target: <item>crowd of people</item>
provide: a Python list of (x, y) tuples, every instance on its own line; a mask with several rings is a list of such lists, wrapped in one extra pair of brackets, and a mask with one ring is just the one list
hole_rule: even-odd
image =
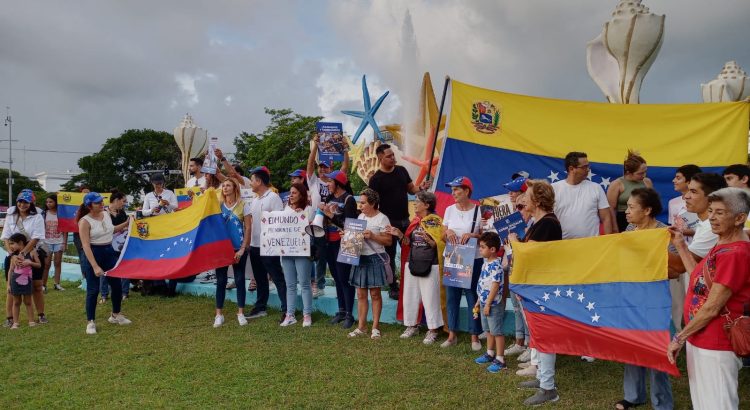
[[(567, 178), (551, 184), (519, 170), (503, 186), (528, 226), (523, 237), (513, 234), (505, 242), (493, 231), (483, 231), (484, 219), (473, 196), (474, 186), (467, 176), (458, 176), (448, 183), (454, 202), (439, 217), (436, 194), (428, 191), (429, 181), (416, 187), (405, 168), (397, 164), (392, 147), (381, 143), (376, 151), (380, 166), (363, 191), (354, 193), (348, 179), (349, 159), (346, 153), (339, 170), (329, 161), (317, 161), (317, 139), (312, 141), (306, 168), (288, 173), (292, 187), (286, 204), (270, 182), (271, 171), (263, 165), (250, 169), (246, 176), (241, 167), (230, 163), (219, 149), (215, 153), (221, 167), (214, 175), (201, 173), (201, 158), (192, 159), (187, 187), (216, 188), (235, 254), (231, 266), (217, 267), (214, 327), (223, 326), (226, 288), (236, 287), (238, 325), (245, 326), (249, 320), (266, 316), (271, 281), (277, 289), (281, 305), (280, 327), (296, 325), (297, 295), (302, 294), (302, 327), (312, 326), (313, 299), (324, 295), (328, 271), (333, 279), (338, 310), (328, 323), (348, 330), (348, 337), (381, 338), (382, 289), (388, 288), (388, 296), (396, 300), (405, 328), (400, 338), (416, 337), (422, 324), (428, 328), (422, 343), (432, 345), (447, 331), (442, 349), (457, 345), (462, 313), (466, 315), (472, 350), (483, 353), (474, 360), (493, 374), (507, 369), (506, 356), (518, 355), (518, 376), (531, 378), (520, 382), (518, 387), (536, 390), (524, 403), (531, 406), (559, 400), (555, 379), (556, 354), (529, 347), (533, 341), (519, 298), (509, 291), (513, 243), (556, 241), (647, 229), (668, 228), (671, 235), (668, 266), (673, 305), (672, 316), (675, 332), (667, 353), (672, 362), (685, 345), (692, 402), (695, 409), (738, 408), (738, 374), (742, 365), (723, 329), (725, 322), (743, 315), (750, 303), (750, 242), (748, 238), (750, 202), (750, 167), (743, 164), (732, 165), (719, 174), (703, 172), (696, 164), (677, 168), (674, 179), (675, 197), (669, 201), (667, 225), (657, 219), (662, 213), (662, 199), (647, 176), (647, 161), (636, 152), (628, 151), (622, 177), (613, 182), (606, 193), (600, 185), (589, 180), (590, 164), (585, 152), (571, 152), (563, 160)], [(60, 261), (65, 242), (57, 227), (55, 194), (46, 199), (44, 211), (36, 208), (33, 193), (24, 189), (9, 212), (2, 235), (9, 256), (5, 262), (5, 277), (8, 282), (7, 327), (18, 328), (20, 306), (25, 305), (30, 325), (48, 322), (43, 309), (49, 268), (54, 262), (54, 289), (63, 290), (60, 284)], [(96, 334), (95, 313), (97, 305), (111, 299), (110, 323), (124, 325), (132, 323), (120, 311), (131, 284), (102, 274), (114, 265), (129, 221), (123, 210), (125, 195), (113, 193), (107, 209), (100, 194), (87, 191), (77, 215), (80, 262), (86, 282), (87, 333)], [(280, 209), (304, 214), (310, 222), (316, 214), (324, 215), (323, 235), (314, 238), (310, 256), (263, 256), (260, 251), (261, 213)], [(615, 406), (622, 410), (647, 403), (646, 381), (650, 379), (652, 407), (669, 410), (674, 406), (669, 375), (644, 367), (624, 365), (623, 398)], [(446, 244), (467, 243), (472, 238), (477, 238), (470, 289), (442, 285), (443, 255)], [(163, 175), (155, 174), (138, 217), (146, 218), (177, 211), (177, 196), (165, 187)], [(367, 221), (359, 264), (355, 266), (336, 261), (347, 217)], [(513, 303), (515, 335), (507, 349), (503, 328), (507, 298)], [(247, 291), (257, 291), (256, 303), (248, 313), (245, 309)], [(245, 272), (248, 259), (253, 272), (246, 289)], [(252, 189), (253, 199), (242, 199), (242, 188)], [(413, 217), (409, 213), (409, 194), (414, 195)], [(367, 327), (370, 304), (373, 322)], [(463, 297), (469, 309), (461, 310)], [(399, 247), (401, 266), (396, 265)], [(228, 282), (231, 269), (235, 282)]]

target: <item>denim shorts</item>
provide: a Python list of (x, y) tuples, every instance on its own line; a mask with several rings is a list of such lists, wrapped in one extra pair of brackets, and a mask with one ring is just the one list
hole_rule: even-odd
[(487, 316), (485, 316), (482, 308), (481, 314), (481, 318), (482, 330), (489, 333), (493, 336), (498, 336), (502, 335), (503, 322), (504, 318), (505, 310), (503, 305), (500, 304), (490, 307), (490, 314)]
[(51, 254), (52, 253), (63, 251), (62, 244), (62, 243), (58, 244), (46, 244)]

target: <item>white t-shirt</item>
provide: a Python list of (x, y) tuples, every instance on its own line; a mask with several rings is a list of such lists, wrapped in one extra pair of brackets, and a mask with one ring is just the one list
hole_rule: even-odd
[(172, 190), (164, 189), (160, 195), (161, 199), (169, 201), (169, 204), (166, 209), (162, 208), (158, 213), (152, 213), (152, 209), (159, 205), (160, 200), (153, 191), (148, 193), (145, 198), (142, 208), (142, 212), (143, 216), (154, 216), (171, 212), (178, 208), (178, 201), (176, 196)]
[(692, 241), (688, 246), (688, 250), (701, 258), (704, 258), (716, 244), (718, 240), (718, 236), (712, 232), (710, 223), (708, 217), (706, 220), (698, 222), (695, 226), (695, 234)]
[[(446, 209), (442, 224), (448, 229), (454, 231), (459, 240), (465, 233), (479, 233), (481, 225), (481, 212), (477, 210), (476, 213), (476, 219), (473, 219), (477, 205), (466, 211), (460, 211), (454, 203)], [(480, 257), (478, 246), (475, 255), (475, 259)], [(474, 225), (474, 230), (471, 232), (472, 222)]]
[[(363, 213), (358, 216), (358, 219), (367, 221), (367, 225), (365, 229), (369, 230), (375, 234), (378, 234), (384, 231), (386, 226), (390, 225), (390, 222), (387, 216), (381, 212), (378, 212), (374, 217), (366, 217)], [(373, 240), (365, 240), (365, 244), (362, 249), (361, 255), (373, 255), (377, 253), (380, 254), (385, 252), (384, 246)]]
[(22, 221), (19, 214), (12, 215), (9, 212), (6, 217), (2, 233), (0, 239), (5, 240), (9, 238), (16, 233), (22, 233), (16, 223), (17, 218), (30, 238), (30, 240), (37, 239), (41, 242), (45, 239), (45, 224), (41, 214), (29, 215)]
[(587, 179), (576, 185), (571, 185), (565, 179), (552, 184), (555, 194), (555, 202), (554, 211), (561, 224), (563, 239), (592, 237), (599, 235), (600, 220), (598, 210), (609, 209), (609, 203), (601, 186)]
[(308, 175), (307, 180), (309, 189), (309, 193), (311, 200), (311, 205), (313, 209), (317, 209), (319, 204), (324, 200), (323, 196), (329, 197), (330, 195), (327, 184), (321, 180), (315, 173)]
[(205, 175), (203, 175), (199, 178), (194, 177), (196, 176), (191, 177), (187, 182), (186, 187), (199, 187), (205, 189), (207, 188)]
[(284, 206), (279, 196), (269, 188), (265, 193), (253, 200), (250, 205), (250, 209), (252, 217), (251, 240), (250, 245), (252, 247), (260, 247), (261, 223), (262, 211), (279, 211), (284, 209)]

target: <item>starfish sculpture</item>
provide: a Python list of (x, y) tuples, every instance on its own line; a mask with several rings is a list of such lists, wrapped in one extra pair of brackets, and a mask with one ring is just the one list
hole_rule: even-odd
[(387, 90), (375, 103), (371, 105), (369, 93), (366, 82), (366, 76), (363, 74), (362, 81), (362, 86), (364, 106), (364, 111), (354, 111), (346, 110), (340, 111), (344, 114), (362, 119), (362, 122), (352, 138), (352, 142), (356, 144), (362, 132), (366, 129), (368, 125), (372, 128), (377, 138), (381, 141), (385, 141), (375, 120), (374, 116), (389, 93)]

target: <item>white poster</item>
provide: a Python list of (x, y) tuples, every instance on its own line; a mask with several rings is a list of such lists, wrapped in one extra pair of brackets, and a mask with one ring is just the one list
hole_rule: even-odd
[(210, 137), (209, 147), (202, 166), (201, 171), (202, 173), (206, 173), (214, 175), (216, 174), (218, 166), (218, 159), (215, 154), (215, 151), (218, 146), (218, 137)]
[(305, 232), (305, 228), (310, 222), (305, 212), (298, 212), (291, 210), (269, 212), (263, 211), (261, 219), (261, 241), (260, 254), (263, 256), (310, 256), (310, 236)]

